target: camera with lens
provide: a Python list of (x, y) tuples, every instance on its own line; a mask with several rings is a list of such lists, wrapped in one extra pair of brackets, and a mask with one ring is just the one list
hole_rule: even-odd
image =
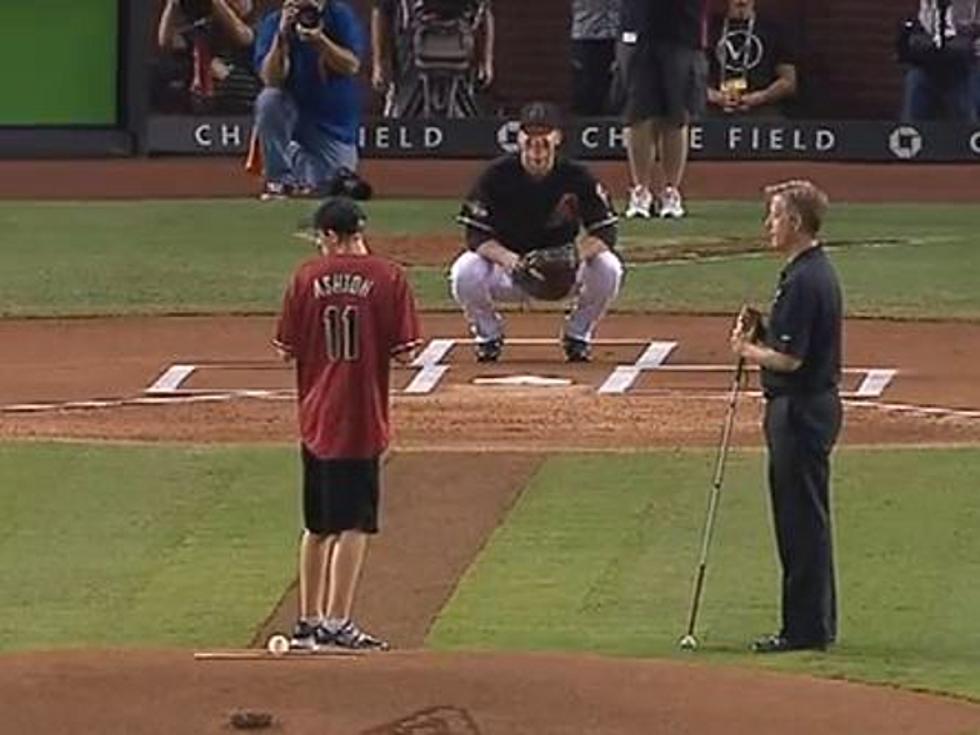
[(297, 25), (306, 30), (315, 30), (321, 26), (321, 12), (319, 6), (312, 4), (306, 4), (298, 9), (296, 19)]
[(209, 20), (212, 14), (212, 0), (179, 0), (179, 6), (181, 11), (192, 24), (198, 24), (203, 22)]

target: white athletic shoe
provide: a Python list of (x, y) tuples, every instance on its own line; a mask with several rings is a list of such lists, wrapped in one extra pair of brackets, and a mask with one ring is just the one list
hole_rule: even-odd
[(640, 218), (649, 219), (652, 215), (651, 210), (653, 203), (653, 197), (649, 189), (644, 186), (633, 186), (630, 191), (629, 202), (625, 212), (625, 218)]
[(659, 215), (663, 219), (672, 218), (683, 218), (686, 213), (683, 204), (683, 200), (679, 190), (674, 187), (669, 186), (665, 188), (660, 200)]

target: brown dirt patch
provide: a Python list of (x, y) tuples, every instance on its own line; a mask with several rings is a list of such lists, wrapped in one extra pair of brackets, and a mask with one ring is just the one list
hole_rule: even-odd
[(417, 236), (372, 235), (370, 241), (372, 250), (406, 266), (417, 266), (446, 267), (463, 249), (461, 233), (433, 233)]
[[(478, 451), (482, 450), (639, 449), (654, 446), (715, 445), (731, 378), (725, 335), (728, 318), (614, 314), (604, 323), (601, 338), (636, 339), (636, 343), (599, 346), (593, 364), (569, 366), (562, 363), (557, 345), (509, 345), (502, 363), (490, 366), (476, 364), (466, 345), (459, 345), (447, 356), (452, 368), (432, 395), (395, 397), (396, 449)], [(64, 437), (149, 440), (216, 441), (292, 441), (296, 437), (293, 407), (286, 394), (293, 383), (289, 369), (270, 360), (267, 346), (273, 320), (267, 317), (183, 317), (67, 320), (11, 320), (0, 322), (0, 340), (20, 348), (0, 365), (0, 405), (108, 398), (138, 399), (143, 389), (173, 362), (202, 364), (186, 385), (199, 390), (281, 389), (284, 395), (167, 405), (130, 405), (101, 409), (67, 408), (27, 413), (3, 412), (0, 437)], [(847, 324), (845, 364), (852, 367), (896, 368), (899, 372), (879, 400), (853, 401), (846, 413), (844, 444), (956, 442), (980, 441), (980, 418), (955, 413), (980, 409), (980, 382), (976, 381), (973, 355), (980, 351), (980, 324), (851, 320)], [(643, 373), (629, 395), (606, 397), (595, 392), (618, 364), (632, 364), (650, 339), (677, 341), (668, 363), (717, 366), (715, 371)], [(560, 317), (553, 313), (512, 314), (507, 322), (513, 339), (556, 334)], [(518, 374), (563, 378), (572, 382), (568, 387), (528, 388), (477, 386), (472, 381)], [(760, 401), (747, 394), (737, 414), (735, 442), (758, 445)], [(456, 314), (429, 314), (425, 330), (429, 336), (465, 338), (465, 326)], [(416, 373), (406, 368), (396, 373), (395, 388), (404, 388)], [(914, 406), (950, 408), (949, 412), (932, 414), (914, 410)], [(845, 388), (856, 389), (861, 374), (848, 374)]]
[[(472, 454), (427, 452), (398, 454), (386, 464), (384, 482), (383, 532), (372, 541), (369, 560), (365, 567), (357, 611), (367, 628), (379, 630), (398, 648), (420, 648), (439, 610), (445, 605), (463, 573), (504, 517), (541, 462), (541, 455), (496, 453)], [(275, 632), (289, 632), (296, 618), (296, 587), (288, 589), (276, 610), (257, 632), (252, 642), (260, 646)]]
[[(980, 200), (980, 181), (976, 164), (828, 163), (793, 161), (693, 161), (685, 174), (684, 190), (695, 215), (697, 200), (716, 199), (758, 200), (763, 187), (777, 181), (795, 178), (810, 178), (827, 190), (835, 201), (875, 202), (890, 201), (975, 203)], [(244, 172), (241, 157), (189, 157), (52, 161), (0, 161), (0, 199), (107, 199), (255, 197), (260, 181)], [(379, 197), (424, 197), (461, 198), (487, 163), (483, 160), (426, 160), (367, 159), (360, 169)], [(626, 161), (594, 161), (588, 164), (622, 203), (630, 187)]]
[[(620, 245), (632, 263), (656, 263), (701, 260), (750, 255), (761, 255), (767, 253), (767, 247), (761, 238), (730, 237), (726, 238), (705, 238), (689, 237), (673, 240), (663, 238), (647, 239), (632, 237)], [(446, 232), (421, 235), (388, 235), (376, 234), (371, 236), (371, 249), (405, 266), (422, 266), (446, 268), (462, 250), (462, 241), (459, 233)], [(829, 240), (824, 245), (831, 249), (873, 246), (877, 247), (902, 244), (907, 241), (896, 238), (877, 238), (873, 240)], [(307, 239), (308, 235), (298, 231), (297, 237)]]
[(543, 733), (600, 733), (604, 735), (724, 733), (792, 733), (810, 735), (829, 733), (960, 735), (980, 727), (980, 706), (841, 682), (677, 662), (534, 654), (453, 654), (402, 652), (340, 660), (195, 663), (189, 654), (129, 651), (15, 655), (5, 657), (0, 668), (0, 705), (4, 732), (63, 732), (140, 735), (152, 733), (228, 733), (227, 714), (239, 709), (267, 710), (278, 720), (274, 732), (343, 735), (367, 734), (442, 733), (449, 735), (539, 735)]
[[(388, 635), (404, 649), (389, 655), (345, 661), (200, 663), (187, 652), (92, 651), (7, 655), (0, 659), (0, 732), (228, 732), (227, 715), (237, 709), (268, 710), (277, 717), (276, 733), (409, 733), (408, 720), (444, 733), (639, 733), (756, 732), (961, 733), (980, 726), (980, 705), (831, 681), (673, 662), (529, 654), (443, 654), (413, 651), (466, 568), (507, 511), (546, 451), (561, 449), (638, 449), (653, 446), (716, 445), (731, 371), (726, 345), (727, 318), (616, 314), (603, 323), (602, 338), (637, 339), (637, 343), (600, 345), (594, 364), (565, 366), (555, 344), (509, 345), (502, 364), (479, 366), (463, 344), (447, 357), (451, 367), (438, 391), (428, 396), (395, 396), (398, 450), (387, 475), (385, 529), (369, 556), (359, 610), (366, 624)], [(104, 399), (132, 401), (173, 362), (201, 364), (186, 386), (211, 392), (261, 388), (272, 393), (210, 402), (0, 412), (0, 437), (293, 441), (295, 434), (290, 372), (268, 358), (269, 316), (0, 321), (0, 342), (18, 347), (0, 363), (0, 405)], [(980, 349), (980, 325), (860, 321), (847, 323), (847, 365), (900, 370), (880, 401), (862, 401), (847, 410), (844, 443), (980, 441), (980, 384), (975, 379), (974, 357)], [(618, 364), (631, 364), (649, 339), (678, 341), (669, 363), (718, 365), (721, 371), (644, 373), (628, 396), (601, 397), (594, 392)], [(555, 335), (558, 313), (510, 314), (511, 338)], [(472, 381), (516, 374), (562, 377), (572, 382), (559, 388), (480, 387)], [(739, 408), (736, 442), (757, 446), (760, 401), (747, 395)], [(432, 337), (465, 337), (466, 328), (457, 314), (430, 314), (424, 324)], [(292, 591), (255, 638), (284, 627), (292, 615)], [(406, 369), (396, 374), (395, 388), (404, 388), (416, 373)], [(933, 415), (908, 409), (917, 405), (945, 409)]]

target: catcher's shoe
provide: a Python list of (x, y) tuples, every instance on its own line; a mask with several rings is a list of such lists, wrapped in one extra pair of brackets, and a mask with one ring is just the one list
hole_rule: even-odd
[(589, 362), (591, 358), (590, 349), (590, 345), (587, 341), (567, 336), (562, 338), (562, 346), (565, 354), (566, 362), (572, 363), (581, 362)]
[(652, 194), (648, 188), (644, 186), (635, 186), (630, 189), (629, 201), (624, 214), (626, 218), (641, 218), (648, 219), (653, 215), (654, 199)]
[(289, 646), (291, 650), (314, 650), (317, 644), (316, 639), (316, 634), (317, 626), (306, 621), (301, 620), (296, 623), (289, 641)]
[(497, 362), (502, 352), (503, 346), (503, 338), (496, 338), (476, 343), (474, 348), (477, 362), (486, 363), (490, 363)]
[(325, 626), (321, 625), (317, 630), (317, 645), (330, 645), (338, 647), (359, 650), (377, 650), (382, 651), (389, 650), (390, 646), (388, 642), (365, 631), (358, 627), (352, 620), (348, 618), (338, 630), (332, 632)]

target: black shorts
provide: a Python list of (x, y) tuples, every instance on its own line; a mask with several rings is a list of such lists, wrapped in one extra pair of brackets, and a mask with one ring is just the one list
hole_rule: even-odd
[(707, 89), (707, 61), (703, 51), (678, 44), (640, 39), (636, 44), (617, 43), (617, 67), (624, 76), (620, 81), (625, 96), (624, 115), (627, 123), (631, 124), (654, 118), (682, 125), (702, 116), (705, 109)]
[(304, 475), (303, 490), (304, 525), (308, 531), (321, 535), (331, 535), (350, 530), (373, 534), (379, 531), (379, 458), (363, 459), (321, 459), (312, 454), (306, 447), (302, 446), (302, 458)]

